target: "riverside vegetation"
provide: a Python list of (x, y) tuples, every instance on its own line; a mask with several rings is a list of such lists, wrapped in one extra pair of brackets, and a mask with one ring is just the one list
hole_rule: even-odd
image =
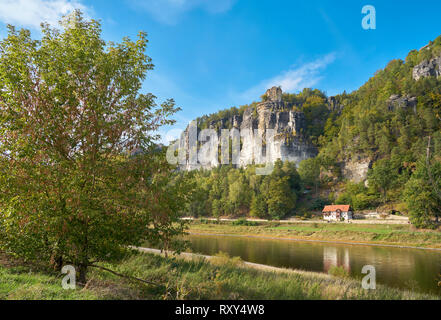
[(377, 286), (377, 290), (363, 290), (359, 281), (347, 278), (344, 272), (333, 272), (334, 277), (323, 274), (285, 270), (273, 271), (254, 270), (244, 266), (240, 260), (231, 258), (221, 253), (210, 262), (198, 258), (194, 259), (166, 258), (162, 256), (143, 253), (136, 253), (116, 264), (105, 264), (105, 266), (121, 273), (148, 280), (158, 285), (145, 285), (125, 279), (100, 270), (92, 270), (87, 284), (84, 288), (73, 290), (62, 290), (61, 285), (61, 275), (44, 272), (33, 267), (25, 266), (10, 266), (6, 268), (0, 264), (0, 299), (174, 299), (276, 299), (299, 300), (382, 299), (389, 300), (440, 299), (431, 295), (389, 288), (384, 286)]

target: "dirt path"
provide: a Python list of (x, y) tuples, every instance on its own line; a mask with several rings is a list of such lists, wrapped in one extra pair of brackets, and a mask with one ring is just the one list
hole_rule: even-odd
[[(243, 261), (243, 267), (245, 267), (263, 271), (281, 273), (302, 274), (300, 275), (319, 277), (324, 279), (328, 279), (332, 277), (324, 273), (306, 271), (290, 269), (275, 267), (267, 265), (259, 264)], [(191, 253), (182, 253), (177, 257), (184, 259), (192, 259), (203, 258), (208, 261), (212, 260), (216, 258), (215, 256), (211, 256), (199, 254)], [(142, 252), (155, 254), (160, 255), (165, 255), (161, 251), (157, 249), (137, 247), (132, 247)], [(169, 252), (169, 254), (173, 254), (173, 252)]]

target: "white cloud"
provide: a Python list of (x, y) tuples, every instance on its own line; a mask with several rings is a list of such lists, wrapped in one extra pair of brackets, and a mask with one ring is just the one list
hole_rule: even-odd
[(200, 9), (212, 14), (216, 14), (225, 12), (231, 9), (236, 0), (147, 0), (149, 1), (141, 0), (129, 0), (135, 7), (140, 8), (148, 12), (153, 18), (162, 23), (172, 25), (176, 24), (181, 16), (185, 13), (193, 10)]
[(295, 92), (315, 85), (323, 78), (319, 73), (334, 61), (336, 57), (335, 53), (331, 53), (325, 56), (308, 63), (302, 65), (298, 67), (294, 67), (282, 72), (278, 75), (272, 78), (264, 80), (259, 84), (249, 89), (240, 95), (241, 100), (248, 101), (254, 100), (264, 93), (269, 88), (276, 86), (281, 86), (284, 92)]
[(281, 86), (284, 91), (290, 92), (300, 90), (306, 87), (310, 87), (314, 85), (321, 80), (321, 75), (320, 77), (319, 72), (335, 60), (335, 54), (332, 53), (325, 56), (312, 62), (306, 64), (298, 68), (289, 70), (284, 72), (280, 75), (275, 77), (267, 82), (267, 86), (271, 87), (274, 86)]
[(41, 22), (46, 22), (52, 25), (56, 25), (62, 16), (67, 14), (76, 9), (80, 9), (86, 14), (91, 10), (78, 0), (0, 0), (0, 21), (7, 24), (34, 28), (38, 30)]

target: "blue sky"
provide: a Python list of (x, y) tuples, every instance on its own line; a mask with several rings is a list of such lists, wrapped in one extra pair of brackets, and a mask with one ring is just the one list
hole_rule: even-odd
[[(38, 23), (43, 20), (55, 23), (61, 15), (75, 8), (80, 8), (90, 17), (102, 20), (103, 36), (106, 40), (118, 41), (124, 36), (135, 38), (139, 30), (147, 31), (150, 42), (147, 54), (152, 57), (156, 67), (147, 77), (143, 90), (154, 93), (159, 99), (174, 98), (183, 111), (176, 116), (178, 122), (175, 128), (184, 128), (190, 120), (202, 115), (233, 106), (239, 106), (257, 100), (270, 85), (282, 85), (284, 91), (296, 92), (305, 87), (316, 87), (330, 95), (355, 90), (392, 59), (405, 57), (410, 50), (420, 48), (441, 34), (441, 1), (435, 0), (407, 1), (391, 0), (368, 1), (350, 0), (335, 1), (329, 0), (290, 1), (244, 0), (127, 0), (117, 1), (95, 0), (0, 0), (0, 35), (5, 36), (5, 23), (28, 27), (38, 35)], [(364, 5), (372, 5), (376, 7), (377, 23), (376, 30), (364, 30), (361, 25), (363, 15), (361, 11)]]

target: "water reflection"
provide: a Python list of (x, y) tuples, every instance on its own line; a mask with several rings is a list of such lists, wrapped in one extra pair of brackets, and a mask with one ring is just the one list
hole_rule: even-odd
[(339, 250), (335, 247), (324, 247), (323, 254), (323, 271), (327, 274), (332, 267), (343, 267), (346, 271), (351, 272), (350, 259), (349, 251), (346, 247), (342, 250)]
[(434, 293), (441, 295), (441, 289), (438, 285), (439, 277), (441, 270), (441, 252), (424, 250), (383, 247), (348, 245), (339, 245), (263, 239), (239, 237), (193, 235), (189, 237), (193, 251), (209, 255), (213, 255), (221, 251), (226, 252), (231, 256), (238, 256), (247, 261), (274, 266), (327, 273), (332, 266), (342, 266), (352, 277), (360, 279), (364, 276), (361, 272), (364, 265), (372, 265), (376, 268), (377, 282), (401, 288)]

